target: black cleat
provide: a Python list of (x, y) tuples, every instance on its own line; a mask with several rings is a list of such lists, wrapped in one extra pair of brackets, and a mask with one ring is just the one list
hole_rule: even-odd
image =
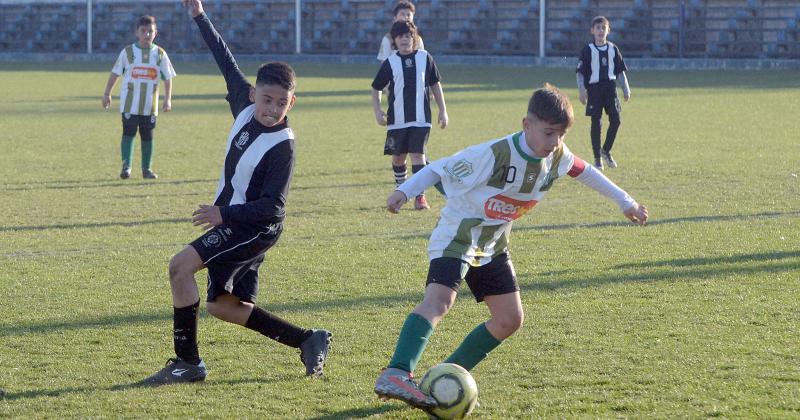
[(157, 179), (158, 177), (159, 176), (152, 171), (153, 170), (147, 169), (143, 169), (142, 174), (143, 178), (146, 179)]
[(131, 172), (131, 171), (130, 167), (127, 167), (123, 166), (120, 173), (120, 178), (122, 179), (126, 179), (130, 178)]
[(329, 350), (332, 339), (332, 334), (328, 331), (323, 329), (321, 330), (312, 330), (312, 335), (300, 345), (300, 358), (306, 368), (306, 376), (319, 377), (323, 375), (323, 368), (328, 355)]
[(166, 363), (165, 367), (151, 376), (140, 382), (145, 385), (157, 386), (178, 383), (185, 383), (203, 381), (207, 375), (207, 369), (202, 359), (199, 365), (194, 365), (179, 358), (170, 358)]
[(595, 158), (594, 164), (595, 168), (601, 171), (604, 170), (604, 166), (602, 161), (601, 158)]

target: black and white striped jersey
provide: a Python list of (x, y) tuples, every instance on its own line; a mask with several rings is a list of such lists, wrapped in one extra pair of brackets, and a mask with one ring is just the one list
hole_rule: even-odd
[(589, 42), (581, 51), (576, 71), (584, 76), (584, 82), (585, 86), (611, 80), (615, 80), (619, 74), (627, 70), (625, 63), (619, 49), (615, 44), (608, 42), (602, 46), (598, 46), (593, 42)]
[(420, 49), (411, 54), (401, 55), (397, 52), (393, 53), (382, 64), (372, 83), (373, 89), (380, 91), (388, 86), (389, 93), (387, 119), (387, 128), (391, 130), (409, 127), (431, 127), (430, 87), (440, 81), (440, 74), (433, 58), (427, 51)]
[(211, 51), (226, 82), (228, 93), (226, 97), (235, 120), (228, 137), (226, 156), (213, 205), (219, 206), (224, 224), (244, 224), (257, 229), (283, 220), (285, 216), (285, 205), (294, 165), (294, 135), (287, 118), (282, 123), (272, 127), (265, 127), (253, 118), (255, 106), (249, 96), (250, 86), (227, 46), (206, 15), (201, 13), (195, 20), (207, 45)]

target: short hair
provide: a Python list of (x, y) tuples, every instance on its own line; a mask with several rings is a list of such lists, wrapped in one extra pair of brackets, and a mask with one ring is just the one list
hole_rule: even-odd
[(417, 43), (418, 30), (413, 22), (405, 21), (398, 21), (393, 24), (390, 30), (390, 37), (394, 46), (394, 39), (399, 36), (409, 33), (414, 41), (414, 45), (418, 44)]
[(296, 78), (294, 70), (289, 64), (282, 62), (269, 62), (261, 65), (258, 71), (256, 81), (256, 86), (271, 85), (278, 85), (284, 88), (288, 91), (293, 91), (296, 86)]
[(399, 1), (396, 5), (393, 10), (393, 16), (396, 16), (399, 12), (400, 11), (404, 9), (407, 9), (411, 11), (411, 13), (416, 13), (415, 7), (413, 3), (409, 1)]
[(573, 108), (567, 96), (562, 93), (558, 88), (546, 82), (543, 87), (534, 91), (528, 103), (528, 114), (536, 116), (539, 119), (552, 124), (563, 125), (565, 129), (571, 127), (574, 121)]
[(138, 18), (136, 22), (136, 30), (140, 27), (145, 26), (156, 25), (156, 18), (153, 16), (147, 15), (143, 15)]
[(597, 24), (602, 23), (606, 25), (609, 29), (611, 28), (610, 21), (604, 16), (597, 16), (592, 19), (591, 27), (593, 27)]

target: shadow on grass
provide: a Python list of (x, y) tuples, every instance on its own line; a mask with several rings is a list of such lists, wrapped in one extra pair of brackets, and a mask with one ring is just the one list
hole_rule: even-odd
[[(692, 216), (669, 218), (648, 221), (648, 226), (655, 226), (688, 223), (715, 222), (725, 222), (767, 218), (772, 218), (788, 216), (800, 216), (800, 211), (792, 211), (788, 212), (765, 212), (749, 214), (705, 216)], [(590, 229), (612, 227), (638, 227), (627, 221), (619, 220), (618, 221), (600, 222), (587, 224), (577, 223), (545, 225), (515, 226), (511, 232), (530, 231), (541, 231), (566, 230), (580, 228), (586, 228)], [(430, 233), (420, 233), (392, 236), (398, 239), (407, 239), (425, 237), (429, 237)], [(352, 236), (367, 236), (363, 234), (352, 234)], [(336, 235), (340, 237), (347, 235)]]
[[(91, 392), (106, 391), (118, 392), (141, 388), (157, 388), (137, 380), (136, 382), (124, 384), (119, 384), (103, 387), (70, 387), (55, 389), (43, 389), (18, 392), (7, 392), (4, 399), (9, 401), (46, 397), (58, 397), (67, 394), (83, 394)], [(210, 381), (173, 385), (166, 385), (167, 387), (182, 386), (189, 386), (193, 387), (223, 385), (235, 385), (251, 383), (261, 384), (274, 382), (275, 381), (260, 378), (256, 379), (244, 379), (232, 380)]]
[[(601, 287), (607, 285), (624, 283), (687, 280), (699, 280), (734, 274), (753, 275), (766, 273), (795, 272), (800, 270), (800, 251), (781, 252), (755, 253), (720, 258), (676, 259), (639, 263), (625, 267), (668, 267), (663, 269), (654, 269), (645, 273), (624, 274), (618, 273), (605, 274), (592, 277), (576, 276), (561, 278), (562, 273), (534, 273), (518, 275), (521, 291), (539, 291), (544, 292), (567, 288)], [(0, 325), (0, 337), (34, 334), (45, 334), (58, 331), (98, 328), (142, 323), (161, 322), (167, 329), (172, 319), (172, 311), (164, 311), (146, 314), (117, 315), (93, 319), (48, 322), (23, 325)], [(258, 305), (274, 313), (324, 311), (330, 308), (356, 308), (372, 306), (407, 306), (410, 310), (412, 305), (421, 301), (424, 291), (423, 289), (390, 295), (350, 297), (320, 301), (269, 303)], [(459, 298), (470, 299), (469, 293), (460, 293)], [(691, 269), (675, 270), (675, 267), (691, 267)], [(546, 281), (550, 277), (559, 277), (558, 280)], [(211, 317), (204, 312), (201, 312), (203, 318)], [(761, 262), (756, 265), (744, 265), (755, 262)], [(724, 262), (725, 266), (720, 266), (718, 262)]]
[(86, 181), (72, 181), (68, 180), (33, 182), (26, 182), (14, 184), (6, 184), (5, 191), (53, 190), (72, 189), (107, 188), (130, 187), (154, 187), (166, 185), (178, 185), (204, 183), (216, 183), (219, 179), (203, 179), (167, 181), (163, 180), (153, 181), (130, 181), (102, 179), (104, 180)]
[(76, 229), (89, 228), (124, 227), (134, 227), (146, 225), (185, 223), (190, 223), (190, 217), (185, 217), (181, 218), (175, 218), (148, 220), (117, 222), (78, 223), (72, 224), (41, 225), (35, 226), (0, 227), (0, 232), (36, 231), (59, 229)]
[(388, 404), (384, 404), (377, 407), (368, 407), (347, 409), (339, 412), (322, 415), (320, 416), (310, 417), (309, 420), (327, 420), (350, 419), (357, 419), (366, 418), (375, 415), (387, 413), (393, 411), (409, 409), (410, 407), (406, 405)]

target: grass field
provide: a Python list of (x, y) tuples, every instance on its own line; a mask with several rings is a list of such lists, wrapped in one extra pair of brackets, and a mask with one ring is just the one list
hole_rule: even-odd
[[(201, 315), (200, 351), (211, 371), (204, 384), (153, 389), (130, 386), (161, 367), (172, 354), (172, 311), (166, 268), (170, 257), (200, 233), (188, 221), (195, 206), (212, 201), (232, 120), (224, 98), (224, 83), (210, 62), (176, 62), (174, 112), (160, 115), (156, 131), (155, 182), (118, 179), (120, 114), (101, 110), (100, 98), (110, 63), (1, 63), (0, 132), (0, 215), (0, 385), (8, 394), (0, 402), (0, 417), (73, 417), (422, 418), (424, 413), (374, 398), (374, 378), (389, 359), (403, 318), (421, 298), (427, 266), (426, 243), (444, 199), (431, 193), (432, 211), (389, 214), (382, 206), (393, 185), (389, 158), (382, 155), (384, 129), (374, 124), (368, 91), (375, 66), (297, 64), (299, 101), (289, 117), (297, 135), (297, 160), (284, 235), (262, 266), (261, 305), (300, 325), (330, 329), (336, 337), (323, 380), (305, 379), (298, 353), (245, 329)], [(742, 417), (800, 418), (800, 144), (798, 132), (800, 85), (796, 72), (685, 72), (633, 71), (629, 76), (633, 91), (614, 150), (621, 167), (605, 173), (651, 210), (649, 227), (630, 226), (613, 204), (574, 180), (559, 180), (545, 201), (515, 225), (511, 245), (526, 312), (526, 325), (472, 372), (482, 393), (474, 418)], [(577, 122), (566, 138), (574, 153), (591, 159), (587, 117), (583, 117), (572, 70), (441, 65), (451, 126), (432, 130), (429, 152), (433, 159), (520, 129), (530, 91), (546, 80), (563, 87), (576, 105)], [(445, 358), (488, 313), (466, 290), (433, 335), (417, 374)], [(253, 76), (258, 63), (245, 62), (242, 69)], [(196, 276), (203, 292), (205, 274)]]

